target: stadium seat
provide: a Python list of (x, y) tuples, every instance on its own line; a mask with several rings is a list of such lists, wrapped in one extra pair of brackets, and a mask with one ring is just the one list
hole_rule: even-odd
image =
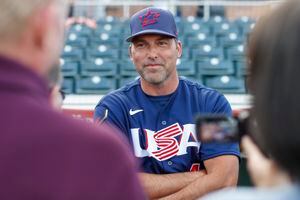
[(243, 44), (245, 42), (245, 38), (244, 37), (239, 35), (239, 34), (235, 32), (231, 32), (229, 33), (224, 35), (220, 37), (219, 38), (219, 45), (223, 47), (224, 48), (228, 48), (233, 46), (237, 46)]
[(129, 27), (129, 23), (127, 27), (123, 27), (123, 41), (125, 41), (125, 38), (129, 37), (131, 33)]
[(249, 16), (244, 16), (242, 17), (241, 17), (235, 20), (234, 23), (239, 27), (240, 31), (240, 33), (244, 35), (248, 35), (253, 29), (255, 25), (256, 21), (255, 20), (248, 17)]
[(89, 27), (82, 24), (75, 24), (71, 26), (68, 31), (68, 35), (72, 33), (74, 33), (80, 37), (85, 36), (83, 37), (87, 37), (91, 35), (93, 31), (94, 30)]
[(195, 49), (192, 49), (192, 58), (195, 60), (204, 60), (209, 58), (213, 58), (218, 57), (216, 58), (222, 59), (224, 57), (223, 53), (223, 49), (219, 47), (215, 47), (210, 45), (204, 45), (199, 47)]
[(95, 34), (90, 37), (90, 46), (94, 46), (105, 45), (109, 46), (113, 48), (118, 48), (120, 47), (122, 43), (121, 43), (119, 35), (112, 35), (108, 33), (97, 33), (99, 34)]
[(127, 59), (128, 60), (124, 60), (120, 61), (120, 75), (123, 76), (135, 77), (138, 76), (138, 73), (137, 73), (134, 65), (131, 60)]
[(129, 56), (128, 47), (123, 47), (121, 50), (121, 59), (125, 60), (129, 59)]
[(122, 26), (121, 24), (115, 24), (108, 23), (104, 24), (98, 24), (98, 25), (94, 33), (95, 34), (108, 33), (114, 35), (121, 35), (123, 31)]
[(227, 60), (222, 60), (216, 57), (212, 58), (197, 62), (197, 71), (199, 75), (230, 75), (234, 74), (234, 67), (232, 62)]
[(76, 60), (82, 60), (84, 56), (84, 54), (83, 49), (82, 49), (78, 47), (73, 47), (69, 45), (65, 45), (62, 53), (61, 56), (63, 59)]
[(196, 72), (195, 67), (195, 61), (193, 60), (182, 59), (178, 59), (177, 62), (177, 66), (178, 74), (184, 76), (195, 76)]
[(247, 66), (246, 60), (245, 59), (243, 60), (239, 60), (235, 62), (237, 75), (239, 77), (244, 77), (248, 75)]
[(205, 33), (203, 34), (209, 35), (211, 31), (210, 30), (209, 26), (206, 25), (206, 24), (202, 22), (197, 22), (199, 23), (193, 22), (195, 23), (186, 23), (183, 25), (184, 29), (183, 27), (183, 31), (182, 35), (183, 34), (186, 36), (192, 36), (196, 35), (200, 33)]
[(217, 15), (217, 16), (212, 17), (206, 21), (205, 20), (205, 24), (209, 26), (210, 27), (212, 32), (214, 31), (214, 27), (219, 25), (225, 22), (229, 22), (230, 21), (223, 16), (221, 16)]
[(77, 78), (76, 83), (76, 93), (79, 94), (106, 94), (111, 91), (115, 89), (116, 89), (116, 81), (114, 78), (110, 78), (97, 76), (92, 76), (88, 77), (81, 77)]
[(115, 60), (119, 59), (119, 50), (120, 49), (116, 48), (106, 45), (99, 45), (99, 46), (88, 48), (90, 49), (86, 49), (86, 55), (88, 60), (95, 60), (97, 58), (104, 58), (117, 59)]
[(234, 61), (244, 60), (245, 58), (245, 46), (242, 44), (239, 45), (231, 47), (225, 49), (225, 56), (226, 58), (231, 60)]
[(198, 47), (206, 44), (212, 46), (216, 46), (217, 44), (217, 42), (216, 37), (209, 35), (205, 33), (201, 33), (201, 32), (196, 35), (188, 36), (184, 39), (186, 45), (185, 46), (189, 48), (196, 48)]
[(125, 35), (124, 33), (124, 35), (120, 37), (120, 42), (121, 40), (120, 44), (121, 42), (122, 49), (128, 49), (128, 48), (130, 44), (131, 43), (126, 41), (126, 40), (129, 35)]
[(79, 67), (80, 69), (79, 64), (80, 64), (79, 61), (74, 60), (70, 60), (61, 58), (60, 60), (60, 64), (63, 77), (64, 76), (75, 77), (78, 73), (79, 71)]
[(101, 18), (97, 20), (97, 24), (99, 25), (112, 24), (119, 24), (121, 23), (119, 19), (113, 16), (108, 16)]
[(183, 59), (187, 60), (191, 58), (190, 52), (190, 48), (184, 46), (184, 43), (183, 45), (182, 54), (180, 58)]
[(183, 35), (184, 33), (183, 34), (184, 27), (183, 23), (184, 25), (184, 23), (181, 17), (177, 16), (175, 16), (175, 22), (177, 27), (178, 35)]
[(182, 17), (180, 21), (180, 23), (185, 24), (199, 23), (203, 23), (203, 19), (199, 17), (192, 16), (188, 16), (186, 17)]
[(74, 87), (74, 78), (72, 77), (63, 77), (63, 82), (61, 88), (66, 94), (71, 94), (75, 92)]
[(247, 25), (243, 27), (242, 31), (243, 35), (247, 36), (248, 38), (249, 35), (253, 30), (255, 26), (255, 23), (253, 23), (248, 25)]
[(85, 47), (88, 45), (88, 38), (86, 37), (80, 36), (76, 33), (70, 33), (67, 37), (66, 44), (71, 46), (74, 47), (84, 48)]
[(240, 33), (238, 28), (237, 25), (231, 22), (225, 21), (225, 22), (214, 24), (212, 28), (213, 30), (214, 35), (219, 36), (227, 35), (227, 34), (231, 33), (235, 33), (239, 34)]
[(103, 76), (117, 76), (117, 63), (112, 60), (108, 59), (99, 58), (95, 58), (97, 59), (85, 61), (87, 60), (85, 60), (81, 62), (81, 75), (84, 76), (92, 76), (96, 75)]
[(93, 35), (97, 35), (95, 36), (102, 34), (102, 33), (106, 33), (110, 35), (110, 37), (119, 36), (123, 34), (123, 25), (120, 21), (117, 23), (106, 23), (98, 25), (96, 29), (94, 30)]
[(204, 77), (204, 81), (206, 86), (216, 89), (223, 93), (245, 93), (245, 86), (244, 79), (240, 78), (237, 78), (233, 76), (229, 76), (223, 75), (225, 76), (217, 76), (213, 77), (207, 76), (209, 77)]

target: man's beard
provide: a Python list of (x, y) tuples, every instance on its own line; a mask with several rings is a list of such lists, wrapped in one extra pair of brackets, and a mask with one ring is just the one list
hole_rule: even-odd
[(161, 85), (164, 81), (168, 79), (169, 75), (170, 75), (165, 68), (161, 67), (162, 70), (158, 70), (154, 72), (151, 72), (151, 69), (147, 69), (147, 67), (142, 68), (144, 69), (138, 71), (138, 72), (145, 81), (151, 84), (156, 85)]

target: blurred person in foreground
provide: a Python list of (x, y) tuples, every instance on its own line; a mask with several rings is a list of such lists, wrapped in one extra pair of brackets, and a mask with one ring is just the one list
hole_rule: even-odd
[(300, 127), (299, 123), (300, 115), (300, 92), (299, 88), (300, 66), (300, 1), (296, 0), (289, 0), (272, 13), (259, 21), (250, 40), (249, 53), (249, 68), (250, 76), (249, 83), (250, 89), (254, 96), (253, 115), (256, 118), (257, 126), (256, 130), (252, 130), (251, 134), (252, 140), (249, 136), (244, 138), (242, 144), (248, 159), (248, 169), (256, 188), (240, 188), (237, 190), (222, 191), (209, 195), (202, 199), (209, 200), (217, 200), (221, 199), (230, 200), (254, 199), (258, 200), (293, 200), (300, 199)]
[(52, 108), (49, 99), (49, 88), (46, 80), (49, 72), (59, 57), (63, 43), (64, 22), (66, 10), (66, 6), (64, 0), (0, 0), (0, 97), (1, 101), (0, 108), (1, 113), (0, 118), (0, 199), (21, 200), (41, 199), (56, 200), (81, 200), (86, 199), (90, 200), (109, 199), (145, 199), (136, 176), (134, 160), (123, 141), (116, 137), (111, 128), (104, 126), (98, 128), (63, 115)]
[(136, 80), (105, 96), (96, 107), (94, 116), (96, 120), (108, 122), (120, 129), (131, 144), (133, 149), (141, 164), (141, 171), (139, 175), (146, 192), (150, 198), (177, 199), (195, 199), (211, 191), (230, 186), (236, 185), (238, 176), (239, 154), (239, 148), (237, 143), (227, 144), (204, 144), (198, 141), (195, 131), (195, 116), (204, 113), (222, 113), (228, 116), (232, 114), (231, 108), (225, 97), (217, 91), (178, 76), (176, 62), (182, 53), (182, 44), (178, 39), (178, 35), (174, 17), (170, 11), (151, 7), (139, 11), (132, 16), (130, 21), (131, 35), (127, 40), (130, 44), (129, 51), (130, 57), (140, 77)]

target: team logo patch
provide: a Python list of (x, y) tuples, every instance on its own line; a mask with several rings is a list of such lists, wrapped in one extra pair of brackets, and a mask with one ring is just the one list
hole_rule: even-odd
[(153, 155), (156, 159), (161, 161), (166, 160), (174, 156), (178, 153), (179, 149), (179, 146), (177, 140), (176, 141), (175, 137), (182, 134), (182, 130), (179, 124), (177, 123), (176, 123), (159, 131), (154, 134), (154, 138), (158, 146), (159, 150), (157, 151), (152, 152)]
[(157, 22), (159, 17), (160, 17), (160, 13), (149, 10), (148, 11), (145, 15), (141, 16), (139, 16), (139, 18), (141, 22), (142, 27), (143, 27), (153, 24)]

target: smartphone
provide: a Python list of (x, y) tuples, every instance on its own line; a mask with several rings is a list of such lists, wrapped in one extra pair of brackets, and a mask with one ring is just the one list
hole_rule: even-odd
[(197, 136), (200, 141), (204, 143), (215, 142), (239, 142), (242, 136), (248, 132), (248, 122), (249, 114), (241, 113), (236, 117), (229, 117), (225, 115), (219, 114), (211, 114), (199, 115), (196, 119), (196, 130)]

